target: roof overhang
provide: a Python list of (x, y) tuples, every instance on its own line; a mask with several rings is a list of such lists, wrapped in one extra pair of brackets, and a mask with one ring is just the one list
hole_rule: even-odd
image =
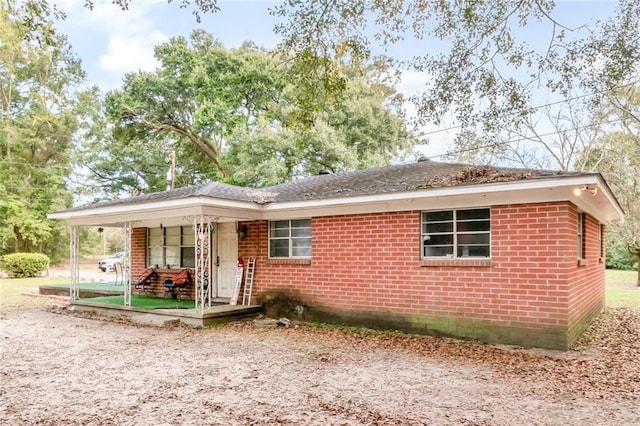
[[(50, 213), (49, 218), (67, 220), (73, 225), (100, 226), (118, 226), (126, 222), (133, 222), (136, 226), (149, 227), (160, 225), (169, 226), (188, 223), (190, 217), (202, 215), (207, 216), (218, 222), (235, 221), (267, 220), (397, 211), (424, 210), (514, 204), (570, 201), (602, 223), (623, 219), (623, 211), (600, 174), (590, 174), (494, 183), (467, 185), (372, 195), (262, 204), (245, 201), (236, 201), (202, 196), (152, 202), (126, 203), (109, 206), (69, 210)], [(577, 191), (585, 187), (593, 191)]]
[(72, 225), (82, 225), (119, 226), (126, 222), (134, 222), (137, 226), (148, 227), (160, 225), (171, 226), (185, 223), (187, 218), (201, 215), (213, 218), (219, 222), (257, 220), (262, 218), (260, 206), (254, 203), (213, 198), (209, 197), (189, 197), (179, 199), (140, 203), (126, 203), (110, 206), (71, 210), (49, 213), (48, 218), (67, 220)]
[[(623, 219), (623, 210), (600, 175), (594, 174), (580, 176), (492, 183), (430, 189), (426, 190), (358, 197), (303, 201), (273, 204), (264, 206), (263, 218), (271, 220), (298, 217), (322, 216), (393, 211), (427, 210), (513, 204), (569, 201), (577, 205), (580, 210), (588, 213), (603, 223)], [(585, 187), (598, 189), (594, 195), (588, 191), (576, 191)]]

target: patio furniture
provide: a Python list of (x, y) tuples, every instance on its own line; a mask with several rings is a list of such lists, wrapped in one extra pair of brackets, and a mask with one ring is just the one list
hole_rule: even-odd
[(117, 284), (123, 285), (124, 283), (124, 273), (122, 264), (123, 263), (117, 262), (113, 265), (115, 272), (116, 276), (115, 281), (115, 285), (119, 285)]
[(182, 292), (187, 286), (191, 284), (190, 272), (188, 269), (184, 269), (174, 276), (165, 280), (163, 286), (167, 289), (165, 293), (165, 297), (170, 296), (171, 298), (175, 298), (179, 301)]
[(156, 275), (156, 272), (154, 268), (146, 268), (136, 279), (132, 280), (132, 284), (134, 285), (136, 290), (140, 290), (147, 295), (151, 286)]

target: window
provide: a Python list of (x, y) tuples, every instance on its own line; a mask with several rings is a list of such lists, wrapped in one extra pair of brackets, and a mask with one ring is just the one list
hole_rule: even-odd
[(585, 259), (585, 213), (580, 213), (579, 211), (577, 221), (577, 259)]
[(605, 256), (605, 225), (601, 224), (600, 225), (599, 241), (600, 247), (600, 258), (604, 258)]
[(296, 220), (282, 220), (269, 222), (269, 257), (274, 258), (311, 258), (311, 219), (298, 219)]
[(465, 258), (490, 258), (490, 208), (482, 208), (484, 209), (432, 211), (422, 212), (421, 231), (423, 249), (422, 254), (423, 258), (434, 257)]
[(148, 228), (147, 239), (147, 266), (153, 266), (157, 265), (162, 266), (168, 265), (174, 267), (195, 267), (195, 255), (194, 234), (192, 226), (177, 226), (179, 227)]

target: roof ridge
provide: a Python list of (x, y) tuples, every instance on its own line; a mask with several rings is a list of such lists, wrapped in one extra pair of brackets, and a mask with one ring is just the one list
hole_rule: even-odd
[(196, 191), (194, 195), (210, 195), (206, 193), (213, 187), (219, 186), (217, 187), (226, 187), (230, 189), (236, 190), (240, 190), (244, 192), (248, 189), (251, 189), (248, 187), (244, 187), (236, 185), (228, 184), (223, 182), (217, 181), (210, 181), (199, 185), (200, 188)]

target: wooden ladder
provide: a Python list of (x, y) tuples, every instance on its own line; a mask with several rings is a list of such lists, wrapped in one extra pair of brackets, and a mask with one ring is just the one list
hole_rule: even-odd
[(255, 257), (251, 257), (248, 261), (244, 286), (242, 305), (249, 305), (250, 303), (252, 291), (252, 286), (253, 282), (256, 259)]

